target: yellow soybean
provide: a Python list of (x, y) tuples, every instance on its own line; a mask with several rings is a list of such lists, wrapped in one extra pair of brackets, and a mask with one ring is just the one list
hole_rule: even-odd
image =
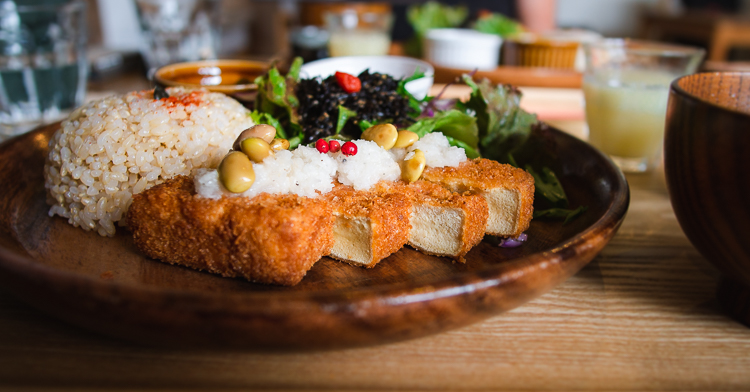
[(387, 150), (391, 149), (395, 145), (398, 135), (398, 131), (396, 127), (391, 124), (378, 124), (369, 128), (362, 133), (362, 139), (372, 141)]
[(242, 141), (240, 144), (241, 149), (253, 162), (258, 163), (262, 162), (265, 158), (273, 154), (273, 151), (268, 143), (262, 139), (258, 138), (252, 137)]
[(243, 152), (233, 151), (224, 157), (218, 168), (219, 180), (226, 189), (234, 193), (241, 193), (249, 189), (253, 184), (255, 180), (255, 174), (252, 164), (247, 156)]
[(404, 161), (402, 165), (402, 169), (401, 178), (406, 181), (410, 183), (415, 181), (419, 179), (423, 172), (426, 164), (426, 159), (423, 152), (418, 149), (414, 149), (414, 155), (409, 159)]
[(419, 139), (418, 135), (416, 133), (406, 130), (398, 131), (397, 139), (393, 147), (396, 148), (405, 148), (410, 146)]

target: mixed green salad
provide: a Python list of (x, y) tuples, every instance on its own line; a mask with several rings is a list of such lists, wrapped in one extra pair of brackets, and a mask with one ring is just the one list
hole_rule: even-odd
[[(536, 115), (524, 111), (520, 106), (521, 92), (511, 85), (496, 85), (485, 79), (475, 81), (470, 74), (463, 75), (461, 82), (472, 88), (470, 99), (465, 102), (453, 99), (441, 99), (442, 93), (417, 100), (405, 87), (408, 82), (426, 76), (420, 69), (409, 77), (387, 83), (390, 76), (366, 71), (361, 74), (365, 82), (360, 91), (341, 90), (334, 77), (300, 80), (301, 59), (295, 59), (285, 76), (274, 66), (266, 74), (257, 78), (258, 94), (251, 116), (256, 123), (274, 125), (279, 136), (289, 140), (291, 148), (314, 141), (310, 135), (316, 138), (347, 140), (359, 138), (361, 132), (378, 123), (393, 123), (400, 129), (407, 129), (421, 137), (431, 132), (442, 132), (453, 145), (465, 149), (468, 158), (482, 157), (519, 167), (513, 156), (525, 147), (533, 127), (539, 123)], [(565, 192), (556, 174), (550, 168), (525, 165), (524, 169), (535, 178), (535, 218), (561, 219), (567, 223), (585, 211), (585, 207), (571, 209)], [(305, 130), (304, 113), (300, 113), (300, 101), (317, 103), (325, 100), (331, 109), (310, 121), (317, 121), (321, 118), (329, 119), (330, 129), (322, 134), (319, 123), (315, 122)], [(358, 113), (357, 107), (348, 107), (342, 104), (348, 102), (353, 106), (363, 102), (372, 102), (379, 101), (402, 107), (397, 118), (375, 117), (368, 113)], [(363, 108), (380, 114), (387, 109), (369, 106)], [(301, 94), (298, 87), (302, 85), (308, 85)], [(320, 87), (311, 89), (310, 83)], [(322, 96), (313, 97), (313, 92)]]
[(469, 11), (464, 5), (452, 6), (443, 4), (436, 1), (430, 1), (410, 6), (407, 11), (407, 19), (415, 33), (405, 44), (406, 53), (415, 57), (422, 57), (422, 41), (429, 29), (468, 27), (481, 32), (500, 36), (506, 38), (525, 31), (520, 23), (499, 13), (481, 12), (473, 22), (469, 23)]

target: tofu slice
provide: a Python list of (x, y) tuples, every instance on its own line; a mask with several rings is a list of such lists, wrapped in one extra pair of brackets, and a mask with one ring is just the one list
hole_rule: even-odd
[(333, 217), (330, 212), (330, 206), (322, 197), (310, 198), (293, 195), (272, 195), (265, 193), (253, 198), (237, 197), (223, 197), (217, 200), (199, 197), (195, 194), (193, 178), (178, 176), (134, 196), (127, 216), (129, 229), (133, 232), (134, 244), (146, 255), (166, 263), (175, 264), (228, 277), (241, 277), (254, 282), (292, 286), (297, 284), (320, 258), (329, 253), (333, 243)]
[(532, 176), (523, 170), (509, 165), (486, 159), (479, 158), (466, 161), (457, 167), (431, 168), (425, 169), (422, 178), (427, 181), (436, 183), (453, 192), (462, 193), (467, 192), (480, 195), (486, 200), (489, 213), (486, 234), (508, 237), (516, 237), (528, 229), (533, 214), (534, 181)]
[(334, 239), (332, 248), (329, 256), (348, 263), (369, 268), (373, 267), (380, 261), (397, 251), (408, 242), (410, 229), (409, 219), (412, 203), (407, 195), (388, 191), (388, 187), (376, 187), (367, 191), (357, 191), (349, 186), (338, 184), (325, 196), (331, 204), (334, 217), (333, 234)]
[(416, 249), (428, 254), (451, 257), (460, 262), (465, 262), (464, 256), (476, 245), (482, 240), (486, 230), (488, 218), (488, 206), (486, 201), (482, 196), (470, 194), (464, 195), (451, 192), (437, 184), (421, 180), (407, 185), (408, 193), (412, 198), (413, 205), (411, 217), (411, 230), (408, 244)]

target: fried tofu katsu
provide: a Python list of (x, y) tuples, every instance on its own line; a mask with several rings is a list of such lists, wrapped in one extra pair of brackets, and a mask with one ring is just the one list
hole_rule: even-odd
[(412, 200), (413, 205), (410, 222), (411, 228), (408, 245), (427, 254), (451, 257), (460, 262), (465, 262), (464, 256), (483, 239), (486, 230), (488, 218), (488, 209), (487, 202), (482, 196), (474, 194), (462, 194), (451, 192), (436, 183), (419, 180), (404, 187)]
[(149, 257), (228, 277), (241, 277), (254, 282), (288, 285), (297, 284), (316, 261), (330, 252), (333, 245), (333, 217), (330, 204), (320, 198), (313, 199), (294, 195), (276, 195), (262, 194), (254, 198), (226, 197), (216, 200), (195, 196), (193, 178), (179, 176), (134, 196), (127, 217), (137, 247)]
[(524, 170), (483, 158), (465, 161), (456, 167), (425, 168), (422, 178), (427, 181), (437, 183), (449, 190), (458, 193), (469, 192), (483, 196), (487, 202), (489, 214), (486, 233), (491, 235), (500, 236), (516, 237), (528, 229), (533, 213), (534, 178)]
[(408, 196), (402, 193), (389, 191), (387, 187), (377, 186), (370, 190), (358, 191), (350, 186), (336, 184), (333, 190), (325, 195), (325, 199), (330, 203), (334, 218), (333, 231), (334, 243), (329, 256), (351, 264), (370, 268), (405, 245), (409, 239), (410, 228), (409, 219), (412, 204)]
[(134, 196), (127, 218), (136, 246), (151, 258), (229, 277), (241, 277), (254, 282), (285, 285), (297, 284), (318, 259), (327, 256), (358, 266), (372, 267), (407, 244), (426, 254), (450, 257), (461, 262), (470, 249), (481, 241), (485, 233), (514, 237), (528, 228), (531, 217), (534, 187), (533, 180), (525, 171), (484, 159), (466, 161), (457, 167), (425, 169), (423, 179), (412, 183), (381, 181), (368, 190), (358, 191), (352, 187), (336, 183), (332, 191), (314, 198), (263, 193), (254, 197), (224, 197), (213, 199), (196, 196), (194, 179), (179, 176)]

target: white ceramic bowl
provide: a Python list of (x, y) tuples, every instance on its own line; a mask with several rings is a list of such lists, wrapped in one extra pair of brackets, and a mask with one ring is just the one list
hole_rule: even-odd
[(424, 58), (434, 64), (450, 68), (490, 70), (497, 68), (502, 40), (499, 36), (466, 29), (445, 28), (428, 30), (423, 41)]
[(349, 57), (334, 57), (310, 62), (305, 64), (301, 67), (300, 74), (301, 78), (328, 77), (338, 71), (356, 75), (366, 70), (390, 75), (396, 79), (400, 79), (411, 76), (418, 68), (424, 71), (426, 76), (406, 84), (406, 90), (419, 99), (425, 98), (434, 81), (434, 67), (428, 63), (417, 59), (395, 56), (351, 56)]

